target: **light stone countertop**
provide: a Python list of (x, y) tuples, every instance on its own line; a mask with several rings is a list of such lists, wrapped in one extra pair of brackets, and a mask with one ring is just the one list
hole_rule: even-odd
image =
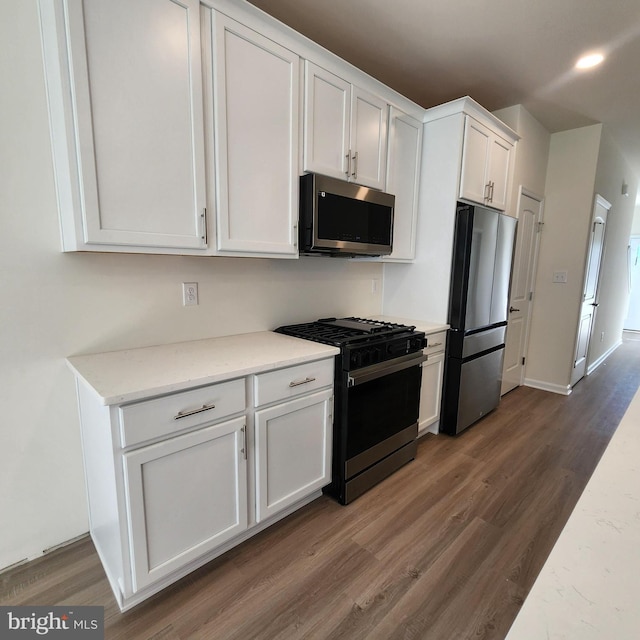
[(635, 640), (640, 637), (640, 392), (638, 390), (612, 438), (510, 630), (506, 640)]
[(261, 332), (102, 353), (67, 357), (68, 365), (80, 379), (97, 393), (105, 405), (117, 404), (178, 391), (252, 374), (281, 368), (337, 355), (340, 351), (336, 347), (266, 331)]

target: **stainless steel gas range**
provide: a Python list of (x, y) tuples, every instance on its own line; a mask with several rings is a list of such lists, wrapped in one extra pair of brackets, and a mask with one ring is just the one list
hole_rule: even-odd
[(276, 331), (292, 336), (338, 346), (342, 350), (336, 358), (332, 483), (324, 490), (343, 504), (349, 503), (415, 457), (421, 377), (421, 364), (425, 359), (422, 352), (426, 336), (411, 326), (351, 317), (321, 319), (314, 322), (279, 327)]

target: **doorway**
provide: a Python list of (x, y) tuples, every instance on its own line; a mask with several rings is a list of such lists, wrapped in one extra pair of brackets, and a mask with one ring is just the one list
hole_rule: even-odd
[(587, 358), (594, 320), (598, 305), (598, 289), (600, 269), (603, 260), (607, 217), (611, 204), (601, 196), (596, 193), (593, 211), (583, 290), (583, 298), (578, 326), (574, 363), (570, 384), (572, 388), (586, 374)]
[(533, 301), (533, 290), (539, 243), (539, 231), (542, 223), (543, 207), (542, 198), (520, 187), (518, 203), (518, 221), (511, 284), (505, 352), (501, 390), (501, 395), (523, 384), (529, 331)]
[(628, 249), (629, 289), (629, 303), (627, 315), (623, 325), (625, 330), (640, 332), (640, 236), (631, 236)]

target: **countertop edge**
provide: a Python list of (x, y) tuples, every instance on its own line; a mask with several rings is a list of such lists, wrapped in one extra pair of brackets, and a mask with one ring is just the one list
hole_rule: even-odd
[[(102, 404), (107, 406), (128, 403), (186, 390), (336, 356), (340, 350), (336, 347), (266, 331), (253, 333), (92, 354), (82, 354), (66, 357), (67, 365), (79, 381), (96, 394)], [(206, 358), (212, 357), (218, 346), (224, 351), (222, 360), (233, 360), (228, 363), (220, 362), (207, 369)], [(158, 368), (164, 363), (169, 368), (173, 363), (176, 375), (167, 374), (157, 379)], [(127, 372), (128, 380), (123, 381), (120, 374), (123, 369)], [(275, 357), (268, 352), (283, 350)], [(262, 345), (265, 355), (256, 352)], [(189, 357), (200, 358), (188, 363)], [(287, 348), (294, 354), (286, 356)]]

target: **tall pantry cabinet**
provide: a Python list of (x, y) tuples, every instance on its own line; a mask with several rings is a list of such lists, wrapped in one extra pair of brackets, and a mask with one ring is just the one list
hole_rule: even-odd
[(448, 304), (456, 205), (459, 199), (504, 211), (511, 188), (517, 134), (471, 98), (465, 97), (427, 110), (424, 120), (415, 261), (407, 265), (385, 264), (383, 310), (385, 315), (424, 319), (434, 322), (446, 323), (448, 318)]

